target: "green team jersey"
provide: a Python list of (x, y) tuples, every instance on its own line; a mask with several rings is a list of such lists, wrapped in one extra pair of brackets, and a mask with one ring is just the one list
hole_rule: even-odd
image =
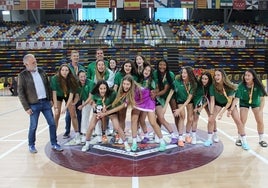
[(91, 93), (92, 89), (94, 88), (95, 84), (92, 80), (88, 79), (87, 79), (85, 84), (84, 86), (80, 86), (78, 89), (78, 92), (81, 100), (86, 101), (88, 97), (89, 93)]
[(251, 92), (251, 88), (248, 88), (242, 81), (238, 86), (238, 88), (235, 96), (240, 99), (240, 106), (246, 106), (259, 107), (261, 102), (260, 98), (264, 96), (264, 94), (261, 89), (261, 88), (256, 85), (254, 85), (252, 96), (252, 103), (250, 104), (249, 102), (250, 98), (249, 96)]
[[(157, 101), (162, 105), (160, 106), (164, 106), (166, 99), (170, 91), (170, 90), (171, 89), (167, 90), (167, 92), (162, 95), (157, 97)], [(153, 76), (154, 83), (155, 81), (156, 86), (158, 85), (158, 81), (157, 70), (154, 70), (152, 77)], [(168, 82), (166, 77), (165, 75), (162, 81), (162, 82), (164, 86), (165, 88), (165, 86), (170, 84)], [(173, 80), (175, 79), (175, 74), (171, 71), (169, 71), (172, 81)], [(159, 87), (158, 88), (159, 90)]]
[[(217, 104), (226, 105), (228, 101), (228, 100), (224, 94), (222, 93), (217, 92), (215, 87), (214, 84), (212, 84), (209, 89), (209, 92), (210, 96), (214, 96), (215, 100), (215, 102), (219, 103)], [(229, 98), (229, 96), (234, 96), (235, 94), (235, 90), (227, 90), (226, 88), (226, 94)]]
[(149, 81), (148, 79), (146, 80), (147, 79), (144, 80), (140, 83), (138, 84), (141, 84), (141, 87), (151, 89), (149, 90), (154, 90), (156, 87), (154, 80)]
[(72, 64), (70, 63), (68, 63), (68, 67), (69, 67), (73, 75), (78, 79), (78, 75), (77, 75), (79, 71), (83, 70), (86, 71), (84, 66), (82, 66), (79, 62), (78, 64), (78, 68), (77, 73), (76, 73), (74, 68)]
[[(116, 92), (114, 90), (109, 97), (108, 95), (107, 99), (106, 97), (104, 103), (107, 109), (110, 109), (111, 107), (112, 102), (114, 101), (116, 96)], [(96, 106), (103, 106), (102, 97), (98, 94), (94, 95), (92, 95), (92, 99), (96, 104)]]
[[(121, 83), (125, 75), (121, 72), (119, 71), (120, 72), (116, 72), (114, 80), (114, 85), (120, 86)], [(137, 81), (137, 76), (133, 75), (132, 76), (135, 81)]]
[(190, 84), (189, 82), (187, 86), (185, 86), (182, 80), (174, 80), (173, 84), (174, 86), (175, 99), (177, 103), (184, 103), (187, 99), (189, 95), (189, 94), (193, 94), (193, 89)]
[(193, 100), (194, 107), (203, 105), (206, 102), (205, 99), (209, 99), (208, 93), (209, 95), (208, 91), (206, 91), (204, 87), (199, 84), (198, 85), (198, 86), (194, 96), (193, 97), (192, 102)]
[(124, 76), (122, 73), (122, 71), (121, 73), (120, 71), (116, 73), (115, 76), (114, 81), (114, 85), (120, 86), (122, 80)]
[(58, 76), (56, 75), (55, 75), (51, 77), (50, 82), (50, 86), (52, 90), (52, 91), (56, 91), (57, 95), (57, 96), (62, 97), (67, 97), (65, 96), (69, 95), (69, 93), (76, 93), (76, 92), (69, 90), (68, 93), (64, 93), (60, 86), (60, 84), (58, 80)]
[[(92, 61), (94, 62), (89, 63), (87, 69), (87, 78), (92, 79), (90, 80), (94, 80), (95, 73), (96, 67), (96, 61)], [(108, 68), (108, 61), (104, 61), (106, 68)]]

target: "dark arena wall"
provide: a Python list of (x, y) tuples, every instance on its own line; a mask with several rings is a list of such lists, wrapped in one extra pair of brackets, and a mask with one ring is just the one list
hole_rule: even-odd
[[(133, 60), (137, 54), (144, 55), (152, 65), (156, 65), (157, 61), (163, 58), (167, 59), (170, 69), (176, 73), (180, 71), (180, 66), (191, 66), (195, 69), (197, 74), (202, 70), (206, 69), (211, 70), (222, 67), (233, 81), (238, 82), (241, 78), (242, 73), (249, 68), (254, 68), (262, 79), (267, 79), (268, 67), (268, 63), (267, 59), (268, 55), (268, 50), (265, 48), (205, 48), (186, 46), (169, 47), (135, 46), (124, 46), (112, 47), (102, 46), (106, 59), (112, 58), (116, 58), (120, 64), (121, 63), (128, 59)], [(89, 62), (94, 61), (95, 57), (95, 51), (99, 46), (93, 48), (85, 47), (71, 47), (67, 49), (56, 49), (22, 50), (0, 49), (0, 77), (5, 78), (16, 76), (24, 67), (21, 60), (26, 53), (31, 53), (35, 54), (39, 66), (44, 68), (49, 75), (53, 75), (57, 70), (58, 67), (61, 63), (68, 62), (70, 51), (74, 49), (79, 50), (81, 63), (83, 63), (86, 68)]]

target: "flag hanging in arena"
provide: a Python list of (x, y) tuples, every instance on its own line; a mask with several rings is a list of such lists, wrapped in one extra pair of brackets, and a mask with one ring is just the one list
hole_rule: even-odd
[(246, 1), (244, 0), (233, 0), (233, 9), (238, 10), (245, 10), (246, 8)]
[(267, 10), (268, 8), (268, 0), (259, 0), (258, 9), (261, 10)]
[(246, 9), (249, 10), (257, 10), (258, 8), (258, 0), (246, 0)]
[(96, 0), (82, 0), (82, 7), (85, 8), (96, 8)]
[(140, 0), (124, 0), (124, 10), (140, 10)]
[(26, 10), (27, 9), (26, 6), (26, 1), (28, 0), (14, 0), (14, 10)]
[(207, 8), (210, 9), (219, 9), (220, 7), (220, 0), (207, 0)]
[(181, 8), (194, 8), (194, 0), (181, 0)]
[(28, 0), (28, 4), (27, 2), (28, 8), (27, 9), (39, 10), (40, 8), (40, 0)]
[(154, 0), (141, 0), (141, 4), (140, 2), (141, 8), (150, 8), (148, 7), (153, 8), (154, 8)]
[(82, 0), (68, 0), (68, 3), (69, 9), (73, 9), (82, 8)]
[(60, 0), (56, 1), (55, 2), (55, 8), (58, 9), (68, 9), (68, 0), (63, 0), (59, 1)]
[(220, 8), (232, 8), (233, 6), (233, 0), (220, 0)]
[(53, 0), (41, 0), (41, 4), (40, 8), (43, 9), (55, 9), (55, 1)]
[(207, 1), (205, 0), (197, 0), (197, 8), (204, 9), (208, 8), (207, 7)]
[(110, 4), (110, 0), (96, 0), (96, 7), (99, 8), (109, 8)]

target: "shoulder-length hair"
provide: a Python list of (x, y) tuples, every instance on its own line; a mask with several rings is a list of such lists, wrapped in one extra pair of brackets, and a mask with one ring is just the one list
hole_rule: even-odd
[[(153, 79), (152, 77), (153, 71), (153, 67), (149, 64), (144, 65), (144, 68), (143, 68), (141, 76), (138, 78), (138, 83), (141, 84), (146, 80), (147, 85), (146, 86), (146, 87), (150, 87), (151, 84)], [(143, 74), (146, 67), (149, 67), (151, 70), (150, 74), (148, 79), (145, 78)]]
[(128, 63), (131, 64), (131, 68), (132, 66), (131, 71), (131, 75), (134, 75), (136, 72), (135, 68), (136, 69), (133, 62), (132, 61), (128, 59), (129, 60), (127, 60), (124, 62), (123, 63), (121, 66), (120, 73), (121, 71), (122, 75), (126, 75), (126, 73), (124, 69), (124, 65)]
[[(106, 79), (105, 78), (105, 76), (107, 68), (105, 64), (104, 60), (97, 60), (96, 63), (95, 73), (97, 81), (102, 80)], [(103, 72), (99, 72), (97, 66), (99, 62), (103, 62), (104, 64), (105, 69), (104, 70)]]
[[(197, 88), (197, 80), (192, 67), (188, 66), (185, 66), (181, 68), (181, 73), (183, 69), (185, 69), (188, 75), (188, 78), (191, 85), (191, 89), (193, 90), (193, 93), (195, 93)], [(180, 80), (182, 80), (182, 77), (180, 77)]]
[(110, 96), (113, 91), (113, 90), (109, 88), (108, 84), (105, 80), (101, 80), (99, 81), (98, 81), (96, 85), (94, 87), (91, 93), (91, 94), (95, 95), (99, 95), (100, 97), (100, 93), (99, 90), (101, 84), (102, 86), (102, 84), (106, 86), (107, 90), (106, 89), (105, 97), (106, 97)]
[(137, 57), (141, 57), (143, 60), (144, 61), (143, 66), (144, 68), (146, 65), (150, 65), (150, 64), (146, 59), (144, 56), (139, 54), (140, 55), (136, 55), (135, 57), (134, 64), (135, 70), (137, 75), (141, 75), (142, 74), (142, 70), (140, 70), (139, 71), (138, 66), (136, 62)]

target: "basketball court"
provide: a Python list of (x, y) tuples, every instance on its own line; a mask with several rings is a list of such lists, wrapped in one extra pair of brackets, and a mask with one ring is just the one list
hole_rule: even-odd
[[(89, 151), (85, 153), (81, 152), (81, 146), (71, 145), (71, 139), (67, 140), (62, 138), (64, 131), (65, 122), (63, 115), (60, 121), (60, 126), (58, 132), (58, 140), (65, 150), (60, 153), (50, 150), (48, 130), (46, 123), (42, 115), (40, 117), (39, 126), (37, 132), (37, 136), (36, 147), (39, 153), (35, 154), (29, 154), (27, 140), (29, 117), (23, 109), (17, 97), (7, 96), (0, 96), (0, 125), (1, 129), (0, 134), (0, 165), (2, 168), (0, 174), (0, 187), (92, 187), (127, 188), (194, 187), (205, 188), (224, 187), (241, 187), (245, 188), (250, 187), (259, 188), (266, 187), (268, 180), (268, 148), (263, 148), (259, 146), (255, 120), (252, 113), (250, 112), (246, 129), (249, 144), (251, 148), (249, 151), (244, 151), (241, 147), (235, 146), (234, 142), (237, 135), (237, 131), (233, 121), (225, 115), (222, 120), (217, 122), (220, 141), (207, 148), (201, 144), (206, 138), (206, 128), (207, 118), (204, 112), (201, 113), (198, 125), (198, 143), (194, 146), (190, 144), (186, 144), (184, 148), (179, 148), (175, 145), (168, 145), (166, 152), (159, 152), (154, 149), (158, 146), (152, 142), (146, 145), (139, 145), (139, 149), (137, 153), (126, 153), (119, 145), (111, 143), (107, 145), (96, 145)], [(268, 101), (266, 98), (266, 105), (264, 111), (264, 118), (266, 133), (264, 137), (268, 142), (267, 130), (268, 114)], [(172, 115), (170, 109), (165, 116), (168, 121), (174, 126)], [(130, 125), (130, 118), (128, 112), (127, 121), (128, 129)], [(165, 129), (161, 130), (165, 135)]]

